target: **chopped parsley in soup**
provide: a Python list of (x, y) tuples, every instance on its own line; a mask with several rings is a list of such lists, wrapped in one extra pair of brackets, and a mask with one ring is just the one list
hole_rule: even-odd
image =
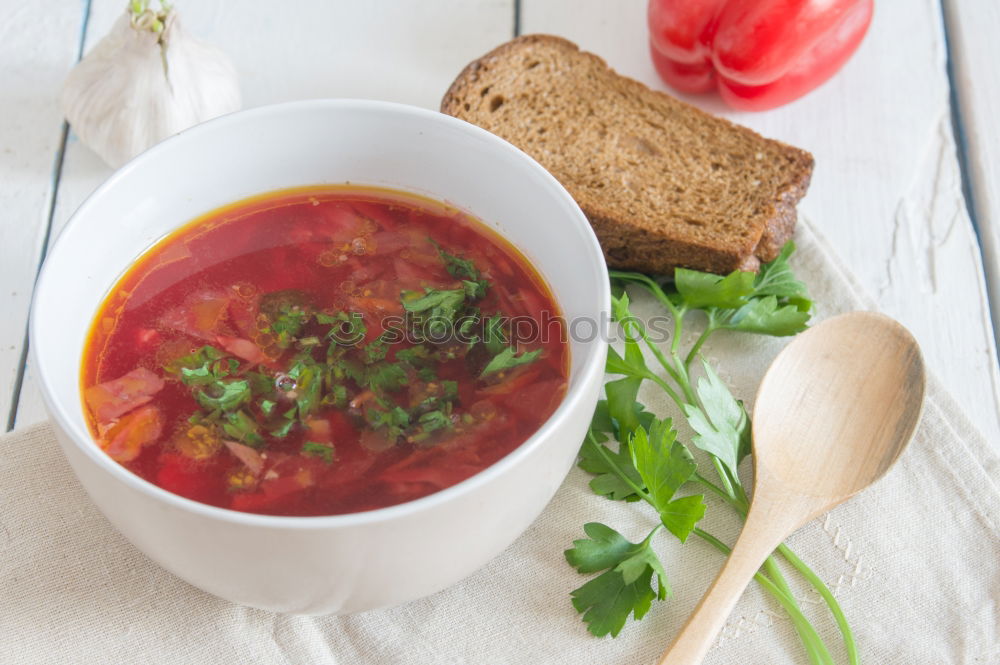
[(142, 256), (120, 279), (98, 310), (85, 350), (82, 377), (85, 407), (93, 437), (109, 456), (139, 476), (175, 494), (215, 506), (256, 513), (298, 516), (330, 515), (374, 509), (416, 499), (455, 484), (479, 472), (517, 448), (549, 418), (566, 392), (569, 354), (564, 324), (546, 284), (520, 253), (482, 223), (441, 204), (390, 190), (315, 186), (272, 193), (216, 210), (171, 234)]

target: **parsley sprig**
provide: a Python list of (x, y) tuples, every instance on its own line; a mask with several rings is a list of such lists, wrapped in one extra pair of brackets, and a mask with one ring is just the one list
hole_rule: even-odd
[[(806, 328), (812, 304), (804, 284), (796, 279), (787, 261), (795, 248), (790, 242), (775, 260), (763, 265), (757, 274), (738, 271), (722, 276), (678, 268), (670, 285), (640, 273), (613, 271), (612, 313), (624, 334), (624, 353), (609, 348), (606, 372), (623, 377), (608, 382), (581, 450), (578, 466), (594, 476), (589, 486), (597, 494), (612, 500), (647, 503), (657, 514), (660, 521), (639, 544), (633, 544), (609, 527), (592, 522), (583, 528), (589, 539), (577, 541), (566, 553), (567, 561), (581, 573), (604, 572), (572, 593), (573, 603), (594, 635), (617, 635), (630, 615), (639, 620), (648, 611), (653, 600), (670, 596), (665, 570), (651, 546), (657, 532), (666, 531), (683, 542), (692, 534), (727, 555), (730, 547), (697, 526), (706, 509), (705, 493), (712, 494), (744, 519), (750, 502), (738, 474), (738, 466), (751, 450), (751, 421), (742, 403), (734, 398), (711, 365), (698, 354), (707, 340), (719, 330), (778, 336), (794, 335)], [(833, 662), (825, 645), (800, 609), (773, 555), (755, 578), (784, 607), (803, 643), (811, 663), (825, 665)], [(649, 380), (667, 393), (694, 432), (690, 443), (704, 454), (718, 479), (716, 483), (703, 475), (693, 455), (679, 440), (670, 420), (656, 419), (638, 400), (639, 388)], [(668, 351), (651, 341), (644, 324), (632, 314), (626, 284), (646, 290), (671, 314), (675, 328)], [(831, 590), (784, 544), (776, 552), (803, 576), (824, 599), (841, 630), (851, 664), (859, 663), (852, 632)], [(696, 311), (707, 320), (704, 331), (685, 353), (680, 346), (685, 318)], [(643, 348), (657, 360), (654, 368), (647, 364)], [(619, 441), (617, 450), (605, 444), (612, 439)], [(655, 589), (650, 586), (654, 574), (658, 581)], [(694, 379), (695, 369), (701, 369), (701, 377)]]

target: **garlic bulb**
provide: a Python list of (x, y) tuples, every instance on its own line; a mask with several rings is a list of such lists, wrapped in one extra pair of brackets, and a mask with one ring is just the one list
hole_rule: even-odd
[(226, 53), (184, 33), (174, 10), (163, 1), (159, 13), (148, 8), (148, 0), (134, 0), (108, 33), (71, 71), (63, 87), (60, 102), (65, 116), (82, 142), (92, 149), (110, 166), (117, 167), (161, 140), (203, 121), (239, 109), (241, 102), (235, 68)]

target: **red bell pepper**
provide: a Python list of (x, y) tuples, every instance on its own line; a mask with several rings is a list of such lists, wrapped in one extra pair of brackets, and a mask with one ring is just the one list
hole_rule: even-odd
[(649, 0), (648, 21), (653, 62), (661, 78), (672, 87), (685, 92), (707, 92), (716, 87), (729, 106), (743, 110), (764, 110), (782, 105), (804, 95), (830, 78), (856, 50), (870, 25), (874, 0)]

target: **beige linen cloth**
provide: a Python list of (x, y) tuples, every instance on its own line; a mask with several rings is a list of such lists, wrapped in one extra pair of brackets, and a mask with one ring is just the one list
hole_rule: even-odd
[[(122, 538), (95, 509), (66, 464), (48, 426), (38, 426), (0, 438), (0, 663), (7, 665), (150, 663), (333, 664), (636, 664), (653, 663), (681, 625), (724, 560), (716, 551), (694, 538), (682, 545), (666, 535), (656, 541), (675, 595), (655, 605), (642, 622), (629, 622), (617, 639), (591, 637), (570, 604), (568, 593), (588, 579), (569, 568), (562, 555), (588, 521), (602, 521), (637, 542), (655, 522), (645, 505), (610, 502), (587, 490), (588, 475), (575, 468), (542, 516), (516, 543), (475, 575), (438, 594), (397, 608), (344, 617), (299, 618), (236, 606), (199, 591), (159, 568)], [(996, 442), (990, 447), (935, 381), (931, 381), (920, 428), (900, 463), (878, 485), (794, 534), (789, 543), (833, 589), (855, 630), (864, 664), (887, 665), (1000, 663), (1000, 471)], [(752, 584), (705, 662), (715, 664), (773, 665), (808, 662), (786, 618), (770, 598)], [(803, 223), (793, 264), (818, 302), (817, 318), (870, 305), (815, 232)], [(787, 341), (744, 335), (718, 335), (707, 352), (737, 396), (751, 398), (766, 366)], [(839, 662), (846, 662), (837, 631), (819, 597), (789, 574), (799, 599)], [(712, 499), (702, 526), (732, 544), (739, 527), (727, 508)], [(645, 396), (661, 415), (673, 412), (658, 395)], [(659, 313), (654, 304), (641, 300), (636, 306), (643, 316)], [(233, 552), (234, 557), (253, 556), (253, 552)]]

